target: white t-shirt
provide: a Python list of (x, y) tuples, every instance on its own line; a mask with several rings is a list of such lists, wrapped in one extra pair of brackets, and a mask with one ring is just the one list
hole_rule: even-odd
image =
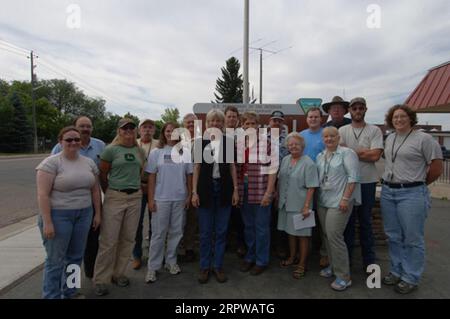
[(54, 182), (50, 196), (51, 208), (56, 209), (81, 209), (92, 206), (91, 190), (94, 185), (96, 176), (100, 173), (97, 166), (93, 160), (87, 157), (79, 155), (76, 160), (70, 160), (64, 157), (62, 152), (50, 156), (43, 160), (36, 168), (36, 170), (41, 170), (51, 174), (55, 175)]
[[(441, 148), (436, 140), (430, 135), (421, 131), (413, 130), (410, 135), (406, 134), (397, 135), (397, 133), (393, 133), (388, 136), (386, 140), (385, 151), (385, 170), (383, 175), (383, 179), (388, 182), (397, 183), (425, 182), (427, 173), (428, 167), (432, 160), (437, 159), (443, 159)], [(392, 160), (395, 156), (395, 161)]]
[[(383, 137), (381, 129), (374, 125), (367, 124), (362, 128), (355, 128), (350, 124), (339, 128), (340, 142), (344, 144), (355, 151), (361, 148), (373, 150), (374, 149), (384, 149), (383, 142)], [(380, 177), (378, 173), (374, 162), (366, 162), (360, 160), (360, 183), (371, 183), (378, 182)]]
[(186, 175), (193, 173), (193, 167), (192, 163), (176, 163), (172, 160), (171, 153), (173, 147), (166, 145), (163, 149), (158, 148), (151, 151), (145, 171), (151, 174), (156, 172), (156, 185), (154, 199), (157, 201), (178, 201), (185, 200), (188, 195), (188, 192), (186, 184)]

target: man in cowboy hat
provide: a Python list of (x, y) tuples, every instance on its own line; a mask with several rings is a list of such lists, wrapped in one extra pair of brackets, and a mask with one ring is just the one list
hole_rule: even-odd
[(348, 111), (349, 106), (349, 102), (345, 101), (339, 96), (334, 96), (331, 102), (326, 103), (322, 105), (323, 110), (331, 116), (331, 120), (324, 125), (325, 127), (332, 126), (336, 127), (338, 129), (343, 126), (352, 123), (351, 119), (343, 117)]

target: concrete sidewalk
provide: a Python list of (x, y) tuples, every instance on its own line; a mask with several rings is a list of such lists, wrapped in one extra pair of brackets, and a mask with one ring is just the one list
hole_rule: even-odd
[(36, 225), (36, 217), (32, 217), (17, 223), (0, 229), (0, 256), (1, 261), (0, 274), (0, 293), (18, 284), (36, 272), (42, 269), (43, 262), (45, 258), (45, 251), (42, 245), (42, 242), (38, 227)]
[[(292, 278), (292, 269), (283, 269), (278, 266), (278, 259), (274, 256), (268, 270), (257, 278), (239, 271), (239, 260), (231, 251), (226, 254), (224, 267), (229, 278), (228, 283), (220, 284), (212, 277), (206, 285), (197, 284), (198, 262), (181, 264), (182, 273), (174, 277), (164, 271), (159, 272), (157, 282), (150, 284), (144, 284), (145, 267), (137, 271), (129, 269), (127, 273), (131, 281), (131, 286), (124, 288), (111, 286), (110, 295), (101, 298), (114, 299), (131, 299), (162, 298), (185, 299), (236, 298), (240, 299), (257, 298), (279, 299), (304, 298), (353, 298), (357, 299), (364, 298), (400, 299), (407, 298), (450, 298), (450, 234), (449, 230), (450, 222), (450, 201), (433, 200), (433, 206), (427, 220), (425, 236), (427, 254), (425, 270), (420, 288), (412, 294), (405, 296), (395, 293), (391, 287), (384, 287), (371, 289), (367, 288), (365, 275), (362, 270), (359, 249), (355, 249), (355, 256), (352, 272), (353, 286), (343, 292), (332, 291), (329, 287), (331, 280), (319, 277), (318, 254), (311, 255), (307, 276), (299, 281)], [(22, 276), (6, 286), (0, 290), (0, 299), (37, 299), (41, 297), (42, 281), (42, 270), (36, 271), (36, 265), (42, 264), (45, 257), (37, 227), (33, 226), (18, 234), (14, 234), (0, 241), (1, 271), (9, 270), (10, 274), (22, 272)], [(377, 262), (382, 270), (382, 274), (386, 274), (390, 268), (386, 246), (377, 246)], [(91, 282), (83, 276), (81, 292), (91, 299), (99, 298), (94, 294)]]

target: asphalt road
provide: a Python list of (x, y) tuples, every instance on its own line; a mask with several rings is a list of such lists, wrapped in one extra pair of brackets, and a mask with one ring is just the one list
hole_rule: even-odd
[(37, 157), (15, 158), (10, 159), (0, 158), (0, 228), (20, 221), (37, 214), (36, 188), (35, 177), (35, 168), (42, 160), (46, 155)]

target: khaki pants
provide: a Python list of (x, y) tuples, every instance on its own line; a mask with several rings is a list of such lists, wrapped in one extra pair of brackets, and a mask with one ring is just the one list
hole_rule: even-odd
[(350, 278), (350, 272), (348, 252), (344, 239), (344, 232), (355, 202), (351, 201), (347, 212), (343, 212), (336, 208), (328, 208), (319, 206), (318, 211), (320, 222), (322, 229), (330, 264), (332, 267), (334, 275), (339, 278), (347, 280)]
[(124, 275), (126, 268), (131, 257), (133, 248), (135, 243), (135, 237), (140, 215), (140, 210), (142, 195), (141, 191), (132, 194), (128, 194), (109, 189), (105, 194), (103, 209), (99, 241), (99, 249), (95, 265), (94, 284), (106, 284), (110, 283), (112, 277), (117, 278)]

